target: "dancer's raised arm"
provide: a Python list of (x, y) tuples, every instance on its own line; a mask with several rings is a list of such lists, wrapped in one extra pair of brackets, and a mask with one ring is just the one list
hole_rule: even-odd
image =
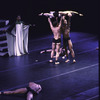
[(48, 21), (52, 30), (53, 27), (52, 23), (49, 17), (48, 20)]

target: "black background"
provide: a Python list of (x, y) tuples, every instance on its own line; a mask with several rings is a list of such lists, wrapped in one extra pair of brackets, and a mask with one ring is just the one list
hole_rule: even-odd
[(46, 17), (39, 17), (38, 14), (42, 12), (48, 12), (52, 10), (58, 11), (59, 10), (71, 10), (78, 11), (80, 13), (84, 14), (83, 18), (78, 16), (72, 17), (71, 27), (71, 31), (88, 32), (86, 33), (97, 34), (95, 35), (99, 34), (99, 0), (2, 0), (0, 4), (0, 19), (9, 19), (11, 23), (12, 22), (16, 20), (16, 16), (19, 15), (21, 15), (23, 20), (24, 21), (31, 24), (35, 24), (36, 25), (33, 29), (31, 26), (30, 31), (30, 33), (32, 37), (36, 37), (44, 35), (49, 33), (50, 30), (48, 22)]

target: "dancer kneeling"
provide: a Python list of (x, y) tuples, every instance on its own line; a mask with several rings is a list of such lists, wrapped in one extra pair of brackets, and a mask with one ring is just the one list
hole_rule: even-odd
[(39, 93), (42, 89), (40, 85), (33, 82), (29, 82), (29, 83), (28, 87), (17, 89), (12, 91), (8, 91), (0, 92), (1, 96), (3, 93), (4, 95), (15, 94), (26, 94), (27, 96), (27, 100), (32, 100), (34, 95), (35, 94), (39, 94)]

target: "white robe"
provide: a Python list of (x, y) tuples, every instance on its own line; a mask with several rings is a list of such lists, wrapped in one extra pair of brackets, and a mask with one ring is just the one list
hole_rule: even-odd
[(23, 25), (23, 23), (19, 24), (16, 24), (12, 31), (11, 30), (11, 34), (7, 33), (6, 32), (8, 47), (8, 52), (9, 56), (20, 56), (26, 53), (28, 53), (28, 35), (29, 25)]

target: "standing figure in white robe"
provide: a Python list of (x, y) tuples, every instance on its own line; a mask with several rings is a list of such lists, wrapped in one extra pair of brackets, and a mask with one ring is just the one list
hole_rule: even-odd
[(17, 18), (16, 23), (15, 23), (13, 28), (11, 32), (9, 34), (8, 32), (6, 33), (7, 37), (8, 48), (8, 52), (9, 56), (20, 56), (24, 54), (28, 53), (28, 35), (29, 25), (24, 25), (23, 21), (21, 21), (21, 17), (19, 16), (17, 16)]

